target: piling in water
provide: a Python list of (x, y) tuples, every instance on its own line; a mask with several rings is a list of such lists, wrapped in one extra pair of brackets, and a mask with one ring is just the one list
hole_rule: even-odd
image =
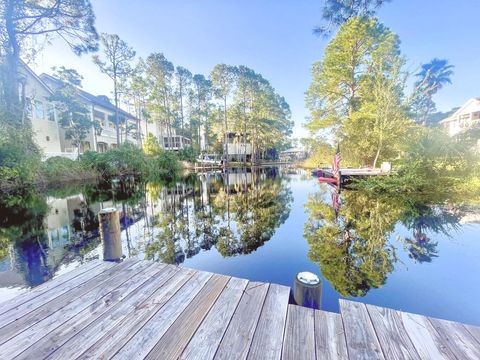
[(100, 237), (102, 242), (103, 254), (103, 260), (108, 261), (119, 261), (123, 258), (121, 238), (121, 231), (119, 213), (116, 208), (105, 208), (98, 213)]
[(294, 285), (294, 297), (295, 301), (298, 305), (316, 309), (321, 309), (321, 282), (318, 276), (310, 272), (300, 272), (295, 276)]

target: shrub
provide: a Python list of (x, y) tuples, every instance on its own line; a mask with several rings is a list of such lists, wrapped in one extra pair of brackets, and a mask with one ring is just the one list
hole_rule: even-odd
[(31, 141), (31, 132), (27, 129), (20, 130), (1, 125), (0, 128), (0, 178), (2, 187), (6, 185), (21, 186), (32, 185), (35, 181), (41, 158), (41, 154), (36, 144)]
[(63, 178), (67, 177), (71, 178), (78, 174), (83, 172), (80, 162), (72, 160), (68, 158), (57, 156), (48, 159), (44, 162), (42, 164), (41, 170), (42, 172), (48, 180), (54, 180), (58, 178)]
[(186, 147), (188, 148), (184, 148), (178, 151), (178, 159), (181, 161), (195, 162), (198, 154), (197, 153), (193, 147)]
[(161, 179), (171, 181), (175, 179), (180, 175), (181, 169), (181, 164), (179, 163), (177, 155), (175, 153), (167, 151), (163, 151), (157, 155), (149, 157), (149, 173), (148, 175), (151, 180), (156, 180)]

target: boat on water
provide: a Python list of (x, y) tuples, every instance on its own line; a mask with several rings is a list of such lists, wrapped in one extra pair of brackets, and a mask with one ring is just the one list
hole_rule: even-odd
[(196, 162), (197, 167), (221, 167), (223, 164), (223, 159), (221, 155), (217, 154), (202, 154), (197, 157)]

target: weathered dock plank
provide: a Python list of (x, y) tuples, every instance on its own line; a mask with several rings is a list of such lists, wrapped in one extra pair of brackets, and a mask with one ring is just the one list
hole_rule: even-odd
[(235, 278), (231, 278), (226, 287), (192, 338), (181, 356), (182, 360), (204, 360), (213, 359), (214, 356), (237, 306), (248, 283), (248, 280)]
[(371, 322), (365, 305), (362, 303), (343, 300), (340, 300), (340, 308), (344, 325), (347, 347), (349, 359), (357, 360), (385, 359), (378, 340), (373, 326)]
[(116, 264), (114, 263), (107, 263), (105, 262), (87, 272), (83, 273), (64, 284), (64, 286), (58, 286), (51, 289), (51, 290), (44, 293), (5, 312), (0, 317), (0, 329), (11, 323), (51, 301), (57, 299), (62, 296), (65, 298), (69, 292), (83, 286), (97, 276), (102, 274)]
[(456, 359), (452, 352), (442, 343), (442, 340), (437, 332), (426, 317), (414, 314), (401, 312), (400, 313), (404, 327), (410, 338), (417, 352), (422, 359)]
[(58, 287), (70, 280), (84, 273), (88, 272), (95, 267), (101, 266), (105, 263), (100, 260), (94, 260), (78, 267), (64, 274), (54, 278), (36, 287), (25, 293), (19, 295), (11, 299), (4, 302), (0, 302), (0, 316), (8, 311), (34, 299), (37, 297)]
[(55, 279), (30, 295), (18, 296), (18, 305), (13, 301), (7, 301), (7, 309), (0, 317), (4, 325), (0, 330), (0, 359), (14, 359), (179, 359), (346, 359), (480, 359), (480, 327), (457, 323), (344, 300), (340, 301), (341, 315), (288, 304), (290, 288), (268, 283), (250, 283), (246, 280), (147, 261), (128, 260), (120, 264), (108, 263), (86, 264), (86, 271), (78, 270)]
[(227, 284), (229, 277), (218, 275), (213, 275), (212, 277), (193, 300), (189, 304), (181, 314), (169, 328), (165, 334), (157, 343), (145, 358), (151, 360), (166, 359), (177, 359), (181, 354), (204, 318), (211, 308), (216, 300)]
[(247, 358), (250, 359), (270, 359), (275, 360), (280, 359), (282, 350), (283, 337), (286, 320), (289, 296), (290, 296), (290, 288), (281, 285), (271, 284), (268, 290), (264, 305), (260, 317)]
[(454, 354), (458, 359), (480, 359), (480, 344), (467, 330), (462, 324), (444, 320), (428, 318), (429, 320), (440, 335), (443, 342)]
[[(105, 268), (99, 267), (92, 269), (92, 273), (96, 272), (94, 277), (89, 277), (87, 281), (81, 275), (70, 282), (77, 285), (75, 287), (68, 283), (69, 291), (61, 292), (57, 297), (46, 296), (47, 302), (40, 302), (39, 298), (43, 298), (43, 296), (38, 297), (33, 301), (23, 304), (2, 315), (0, 319), (0, 344), (4, 343), (19, 333), (50, 315), (59, 309), (64, 307), (73, 302), (82, 294), (88, 292), (103, 283), (110, 280), (111, 276), (116, 272), (116, 269), (112, 269), (112, 264), (106, 264)], [(128, 268), (136, 263), (129, 261), (115, 266), (123, 268)], [(51, 290), (56, 294), (55, 290)], [(77, 278), (80, 283), (77, 283)]]
[(307, 360), (316, 358), (315, 348), (314, 321), (314, 310), (294, 305), (289, 305), (288, 308), (282, 354), (282, 359), (287, 360), (291, 360), (302, 359)]
[(3, 356), (14, 357), (33, 344), (35, 344), (47, 334), (51, 334), (55, 329), (76, 315), (83, 310), (88, 308), (93, 304), (121, 285), (132, 276), (136, 276), (151, 264), (144, 262), (138, 262), (127, 268), (114, 272), (110, 278), (105, 281), (99, 283), (97, 287), (86, 293), (78, 297), (72, 302), (52, 313), (40, 321), (28, 327), (20, 324), (20, 330), (26, 327), (26, 331), (21, 331), (18, 335), (6, 342), (0, 346), (0, 352)]
[(314, 312), (315, 318), (314, 317), (315, 325), (315, 339), (316, 355), (318, 359), (331, 360), (344, 360), (348, 359), (347, 352), (344, 329), (343, 328), (342, 319), (340, 314), (317, 310)]
[[(108, 313), (106, 318), (95, 321), (94, 326), (89, 328), (87, 334), (82, 334), (82, 341), (83, 343), (88, 335), (87, 349), (82, 349), (83, 353), (81, 355), (81, 359), (109, 359), (121, 349), (133, 335), (137, 333), (148, 320), (151, 312), (158, 310), (168, 302), (196, 272), (179, 269), (163, 286), (158, 286), (156, 282), (149, 289), (141, 288), (141, 294), (131, 298), (131, 302), (121, 305), (114, 311)], [(74, 342), (72, 345), (72, 351), (76, 351)]]
[(214, 359), (246, 359), (249, 350), (268, 289), (269, 285), (264, 283), (249, 283), (245, 290), (238, 306), (235, 312), (220, 344)]
[[(164, 266), (158, 266), (147, 262), (147, 267), (135, 276), (128, 279), (118, 287), (104, 296), (99, 298), (92, 304), (56, 328), (47, 335), (43, 334), (43, 338), (35, 342), (17, 357), (20, 359), (30, 359), (36, 357), (47, 357), (91, 324), (98, 318), (105, 319), (100, 317), (112, 309), (112, 312), (123, 299), (128, 302), (130, 294), (138, 295), (138, 288), (148, 282), (152, 282), (151, 277), (156, 276), (167, 278), (173, 274), (174, 270)], [(78, 351), (88, 345), (87, 337), (84, 337), (85, 331), (73, 341), (75, 350)], [(112, 323), (105, 321), (102, 329), (105, 331), (108, 326)], [(72, 355), (67, 344), (63, 350)], [(83, 342), (79, 343), (77, 341), (81, 337)], [(135, 300), (135, 298), (130, 297), (131, 300)]]
[(153, 308), (153, 312), (147, 313), (148, 320), (137, 333), (132, 336), (128, 341), (112, 359), (143, 359), (161, 338), (192, 300), (201, 290), (212, 276), (214, 274), (203, 272), (198, 272), (160, 309)]
[(421, 359), (408, 335), (408, 333), (405, 328), (400, 314), (393, 310), (370, 305), (366, 305), (369, 314), (379, 341), (386, 358), (394, 360), (397, 359)]

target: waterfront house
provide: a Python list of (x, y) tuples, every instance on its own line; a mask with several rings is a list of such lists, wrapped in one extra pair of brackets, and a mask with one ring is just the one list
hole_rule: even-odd
[(440, 123), (447, 131), (450, 136), (454, 136), (462, 132), (472, 128), (476, 126), (480, 126), (480, 97), (470, 99), (450, 116), (440, 121)]
[(290, 148), (279, 153), (279, 160), (283, 162), (292, 162), (306, 159), (307, 155), (306, 151), (304, 149), (300, 148)]
[[(101, 131), (96, 131), (93, 127), (78, 150), (65, 136), (65, 130), (60, 126), (57, 112), (54, 105), (49, 99), (53, 93), (60, 85), (60, 81), (54, 77), (46, 74), (37, 75), (23, 61), (19, 67), (20, 85), (19, 93), (25, 106), (24, 116), (31, 119), (35, 140), (43, 152), (45, 159), (55, 156), (61, 156), (75, 159), (80, 154), (88, 150), (104, 152), (111, 148), (115, 148), (117, 144), (115, 125), (115, 117), (116, 107), (110, 102), (106, 96), (96, 96), (78, 88), (79, 99), (88, 107), (92, 121), (96, 119), (101, 125)], [(142, 135), (140, 119), (119, 108), (118, 110), (121, 127), (121, 142), (129, 141), (140, 145)]]
[(53, 94), (52, 90), (25, 64), (21, 63), (19, 67), (19, 81), (20, 87), (19, 92), (21, 101), (24, 105), (23, 117), (31, 121), (36, 143), (42, 150), (46, 158), (54, 156), (64, 155), (57, 115), (53, 104), (49, 101), (49, 97)]
[[(81, 89), (77, 89), (81, 101), (87, 106), (90, 111), (91, 120), (98, 122), (101, 126), (101, 131), (95, 131), (93, 128), (84, 141), (79, 153), (89, 150), (104, 152), (117, 146), (117, 142), (115, 124), (115, 119), (116, 107), (110, 101), (107, 96), (102, 95), (96, 96)], [(130, 141), (140, 146), (141, 140), (141, 136), (140, 119), (119, 108), (118, 109), (120, 127), (120, 142)], [(52, 90), (57, 88), (62, 84), (59, 80), (52, 76), (45, 74), (41, 74), (40, 77)], [(77, 150), (66, 144), (65, 148), (68, 152)]]
[(243, 161), (245, 158), (245, 161), (251, 161), (252, 153), (252, 144), (246, 138), (242, 133), (229, 132), (227, 135), (227, 143), (228, 161)]

